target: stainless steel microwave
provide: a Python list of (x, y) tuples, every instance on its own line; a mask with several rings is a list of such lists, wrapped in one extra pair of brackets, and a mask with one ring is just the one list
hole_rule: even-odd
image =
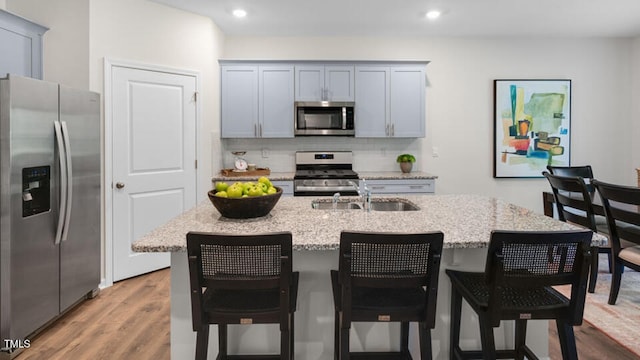
[(354, 119), (354, 102), (337, 102), (319, 101), (317, 102), (295, 102), (295, 123), (294, 134), (297, 136), (315, 136), (319, 135), (342, 136), (355, 136)]

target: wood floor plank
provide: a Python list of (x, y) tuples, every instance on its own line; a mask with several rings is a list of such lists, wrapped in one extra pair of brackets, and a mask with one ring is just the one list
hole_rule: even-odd
[(17, 356), (15, 360), (71, 359), (170, 359), (170, 269), (165, 269), (116, 283), (111, 287), (103, 290), (96, 298), (84, 301), (31, 340), (31, 347)]
[[(170, 269), (165, 269), (119, 282), (101, 292), (95, 299), (84, 301), (31, 340), (31, 347), (17, 356), (14, 360), (30, 360), (105, 359), (170, 360)], [(640, 358), (619, 345), (613, 340), (585, 321), (582, 326), (575, 328), (578, 352), (580, 360), (640, 360)], [(552, 360), (561, 359), (555, 324), (552, 320), (549, 327), (549, 342), (550, 356)]]

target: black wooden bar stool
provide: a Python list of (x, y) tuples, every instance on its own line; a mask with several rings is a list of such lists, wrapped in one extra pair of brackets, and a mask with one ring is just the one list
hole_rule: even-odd
[[(355, 357), (363, 359), (412, 359), (408, 346), (410, 322), (418, 322), (421, 359), (432, 359), (431, 330), (435, 325), (435, 312), (439, 270), (444, 235), (440, 232), (417, 234), (395, 233), (348, 232), (342, 231), (340, 241), (339, 271), (331, 270), (331, 276), (335, 308), (335, 359), (346, 360)], [(349, 347), (349, 334), (352, 322), (401, 322), (400, 352), (367, 352), (351, 353)]]
[[(592, 231), (534, 232), (518, 232), (494, 231), (491, 236), (484, 273), (445, 270), (452, 283), (450, 342), (450, 359), (525, 359), (539, 359), (525, 343), (528, 320), (541, 319), (556, 319), (563, 359), (577, 359), (577, 354), (573, 326), (582, 323), (589, 267)], [(463, 297), (479, 317), (482, 351), (460, 349), (461, 306)], [(502, 320), (515, 320), (515, 349), (496, 350), (493, 329), (499, 326)], [(552, 287), (558, 285), (571, 285), (571, 297), (567, 298)]]
[[(294, 359), (294, 313), (296, 306), (299, 273), (292, 271), (292, 237), (290, 232), (273, 233), (256, 235), (237, 235), (190, 232), (186, 235), (190, 277), (191, 303), (193, 330), (197, 333), (195, 360), (206, 360), (210, 324), (218, 324), (219, 346), (218, 360), (235, 359)], [(227, 355), (227, 328), (229, 324), (264, 324), (267, 323), (280, 324), (281, 342), (279, 355), (253, 355), (249, 356)]]

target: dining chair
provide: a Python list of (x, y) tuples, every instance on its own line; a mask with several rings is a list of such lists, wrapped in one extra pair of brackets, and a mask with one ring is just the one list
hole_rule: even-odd
[[(553, 193), (558, 214), (558, 220), (565, 222), (570, 222), (587, 228), (595, 232), (605, 235), (609, 234), (606, 220), (603, 216), (596, 216), (592, 200), (593, 193), (590, 192), (583, 178), (578, 176), (563, 176), (551, 174), (545, 171), (543, 173), (549, 182)], [(610, 269), (612, 268), (610, 248), (592, 246), (591, 253), (591, 264), (588, 291), (594, 294), (598, 273), (598, 256), (600, 252), (606, 251), (609, 257)]]
[(571, 166), (554, 166), (548, 165), (547, 169), (551, 174), (561, 176), (569, 177), (573, 176), (582, 177), (584, 180), (588, 190), (591, 193), (595, 193), (595, 189), (590, 183), (594, 177), (591, 165)]
[[(376, 358), (385, 358), (412, 359), (408, 346), (410, 322), (418, 322), (420, 359), (432, 359), (431, 330), (435, 327), (436, 301), (439, 270), (444, 236), (442, 232), (412, 234), (408, 233), (384, 233), (343, 231), (340, 236), (339, 269), (330, 271), (335, 309), (335, 334), (334, 359), (347, 360), (352, 356), (365, 359)], [(349, 347), (350, 343), (350, 331), (352, 322), (400, 322), (400, 350), (396, 352), (351, 352)]]
[(624, 267), (628, 267), (639, 272), (640, 270), (640, 187), (618, 185), (595, 180), (593, 183), (601, 197), (606, 215), (609, 232), (613, 262), (613, 273), (608, 304), (615, 305), (621, 285), (621, 280)]
[[(589, 266), (592, 231), (582, 230), (576, 231), (541, 232), (492, 231), (484, 272), (468, 272), (449, 269), (445, 270), (452, 283), (451, 304), (450, 348), (449, 359), (523, 359), (525, 355), (530, 359), (538, 359), (525, 342), (528, 320), (555, 319), (557, 328), (563, 360), (577, 359), (577, 354), (573, 327), (582, 323)], [(461, 350), (460, 343), (462, 298), (468, 303), (478, 316), (482, 350)], [(514, 349), (496, 350), (493, 331), (504, 320), (515, 320), (515, 345)], [(566, 297), (553, 287), (560, 285), (571, 285), (570, 297)]]
[(252, 355), (251, 359), (294, 359), (294, 314), (296, 307), (299, 272), (292, 272), (292, 236), (290, 232), (285, 232), (251, 235), (239, 235), (193, 232), (188, 232), (187, 237), (187, 251), (189, 267), (193, 331), (197, 332), (195, 360), (203, 360), (207, 358), (207, 353), (210, 324), (218, 324), (219, 353), (216, 359), (225, 360), (232, 357), (227, 354), (227, 330), (229, 324), (279, 324), (280, 334), (280, 355)]

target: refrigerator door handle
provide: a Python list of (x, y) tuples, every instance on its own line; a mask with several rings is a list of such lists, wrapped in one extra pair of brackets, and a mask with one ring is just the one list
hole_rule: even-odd
[(58, 148), (58, 155), (60, 171), (60, 202), (58, 224), (56, 229), (55, 244), (60, 244), (65, 223), (65, 219), (67, 203), (67, 168), (64, 144), (61, 125), (59, 121), (55, 121), (54, 126), (56, 141)]
[(66, 121), (61, 121), (62, 130), (62, 134), (65, 146), (66, 164), (66, 175), (67, 179), (66, 182), (67, 192), (66, 190), (67, 195), (64, 225), (62, 235), (62, 241), (66, 241), (68, 236), (72, 206), (73, 186), (72, 160), (71, 155), (70, 142), (69, 133)]

